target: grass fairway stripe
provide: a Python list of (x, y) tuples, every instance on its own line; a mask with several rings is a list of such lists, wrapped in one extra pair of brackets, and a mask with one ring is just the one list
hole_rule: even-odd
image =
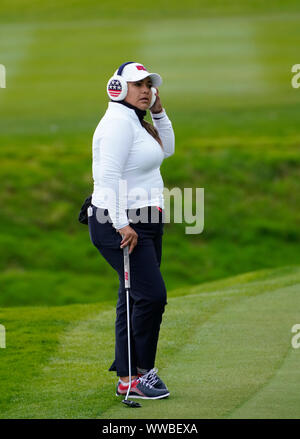
[[(163, 377), (169, 387), (171, 394), (170, 398), (159, 402), (145, 401), (141, 410), (129, 414), (131, 418), (225, 418), (233, 415), (233, 410), (255, 395), (280, 369), (290, 349), (291, 327), (297, 320), (300, 301), (299, 284), (258, 295), (254, 297), (246, 297), (214, 314), (206, 323), (199, 325), (190, 342), (186, 343), (163, 371)], [(299, 397), (295, 405), (295, 394), (300, 394), (300, 382), (295, 379), (294, 369), (286, 369), (286, 373), (297, 390), (289, 398), (287, 394), (281, 411), (281, 393), (274, 395), (274, 402), (280, 408), (276, 410), (276, 415), (280, 417), (289, 412), (289, 418), (298, 416)], [(172, 306), (181, 309), (181, 318), (177, 320), (177, 337), (181, 332), (181, 328), (191, 323), (188, 319), (191, 312), (197, 310), (201, 316), (201, 305), (200, 298), (186, 296), (184, 299), (179, 298), (172, 301)], [(110, 410), (105, 412), (103, 418), (125, 418), (129, 416), (120, 406), (115, 406)], [(267, 419), (274, 417), (272, 403), (265, 408), (264, 415)], [(260, 413), (252, 407), (250, 417), (259, 417)], [(242, 417), (248, 417), (246, 408), (242, 413)], [(172, 311), (167, 318), (172, 319)]]
[[(17, 87), (19, 79), (22, 73), (23, 66), (27, 59), (30, 55), (30, 51), (35, 38), (33, 26), (28, 26), (25, 28), (22, 26), (14, 26), (13, 30), (5, 26), (1, 25), (0, 30), (0, 63), (5, 65), (6, 69), (7, 79), (5, 94), (1, 90), (1, 106), (9, 104), (8, 96), (12, 87)], [(24, 88), (24, 83), (21, 84)]]
[[(114, 328), (115, 310), (111, 304), (70, 305), (61, 307), (35, 308), (1, 308), (0, 319), (7, 329), (7, 348), (1, 350), (0, 375), (1, 394), (5, 396), (0, 404), (1, 418), (123, 418), (131, 417), (148, 418), (216, 418), (237, 416), (256, 417), (256, 397), (260, 405), (271, 396), (277, 408), (276, 416), (295, 416), (298, 407), (299, 381), (294, 369), (296, 352), (291, 353), (291, 328), (297, 321), (300, 298), (299, 294), (300, 270), (294, 267), (271, 271), (262, 272), (252, 273), (243, 275), (251, 282), (243, 283), (243, 276), (238, 276), (242, 288), (237, 287), (237, 279), (225, 279), (223, 295), (221, 280), (215, 290), (207, 284), (204, 291), (188, 296), (170, 298), (163, 321), (157, 359), (160, 374), (172, 391), (169, 399), (158, 401), (143, 401), (142, 408), (129, 413), (115, 396), (116, 376), (107, 370), (114, 355)], [(273, 417), (273, 404), (267, 404), (263, 413), (265, 417)], [(292, 393), (283, 391), (286, 385), (288, 389), (295, 387)]]
[[(78, 397), (83, 398), (82, 387), (78, 395), (75, 395), (74, 386), (77, 382), (84, 387), (84, 371), (88, 370), (87, 365), (91, 359), (88, 354), (93, 343), (91, 339), (96, 326), (101, 335), (101, 322), (98, 326), (94, 323), (101, 310), (106, 316), (107, 308), (112, 315), (112, 305), (98, 304), (96, 305), (71, 305), (63, 307), (32, 307), (0, 309), (0, 320), (6, 327), (6, 349), (0, 349), (0, 392), (1, 396), (0, 405), (0, 418), (23, 418), (72, 417), (73, 405)], [(97, 360), (104, 353), (99, 348), (99, 340), (94, 340), (94, 351), (98, 355), (94, 360), (94, 367), (99, 368)], [(75, 365), (75, 376), (70, 375), (70, 368), (71, 364)], [(71, 401), (67, 395), (67, 390), (68, 384), (71, 388)], [(62, 405), (67, 402), (69, 408), (68, 413)], [(110, 346), (108, 337), (104, 346)], [(58, 358), (60, 350), (65, 354)], [(75, 417), (79, 413), (75, 410)], [(94, 389), (92, 384), (89, 389)]]
[(229, 417), (237, 419), (253, 419), (251, 418), (262, 419), (270, 418), (279, 419), (300, 419), (300, 393), (299, 389), (300, 375), (299, 363), (300, 359), (300, 350), (291, 349), (288, 354), (283, 363), (269, 382), (258, 392), (251, 398), (231, 413)]

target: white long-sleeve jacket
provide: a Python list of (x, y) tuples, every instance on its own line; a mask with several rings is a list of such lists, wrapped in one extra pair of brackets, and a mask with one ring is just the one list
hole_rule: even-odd
[(163, 150), (160, 145), (146, 130), (141, 124), (137, 115), (134, 110), (119, 103), (109, 102), (108, 109), (96, 128), (93, 138), (93, 170), (94, 188), (92, 196), (92, 204), (108, 210), (109, 215), (115, 228), (119, 229), (129, 224), (125, 209), (135, 209), (147, 206), (158, 206), (164, 209), (163, 189), (164, 185), (160, 170), (160, 166), (164, 158), (171, 156), (175, 149), (175, 139), (172, 125), (164, 109), (161, 113), (152, 115), (153, 124), (157, 129), (163, 144)]

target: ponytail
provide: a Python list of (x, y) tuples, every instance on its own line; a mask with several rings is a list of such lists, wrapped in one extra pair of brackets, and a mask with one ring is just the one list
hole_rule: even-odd
[(141, 122), (142, 125), (147, 131), (160, 145), (163, 150), (163, 145), (158, 132), (156, 128), (150, 123), (142, 119)]

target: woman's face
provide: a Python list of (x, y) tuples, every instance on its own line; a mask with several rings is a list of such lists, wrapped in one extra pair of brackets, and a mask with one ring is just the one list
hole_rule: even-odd
[(151, 100), (152, 94), (151, 90), (152, 84), (150, 77), (147, 77), (142, 80), (135, 82), (127, 82), (128, 86), (128, 92), (125, 101), (141, 110), (145, 110), (149, 107)]

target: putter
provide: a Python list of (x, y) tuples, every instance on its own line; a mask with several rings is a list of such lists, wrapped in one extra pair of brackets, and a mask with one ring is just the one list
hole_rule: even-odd
[(130, 273), (129, 256), (128, 245), (123, 249), (124, 261), (124, 270), (125, 288), (126, 292), (127, 314), (127, 327), (128, 349), (128, 355), (129, 377), (129, 384), (127, 392), (125, 398), (122, 402), (129, 407), (133, 408), (142, 407), (139, 403), (134, 401), (128, 400), (128, 396), (130, 392), (131, 388), (131, 355), (130, 332), (130, 317), (129, 300), (130, 278)]

